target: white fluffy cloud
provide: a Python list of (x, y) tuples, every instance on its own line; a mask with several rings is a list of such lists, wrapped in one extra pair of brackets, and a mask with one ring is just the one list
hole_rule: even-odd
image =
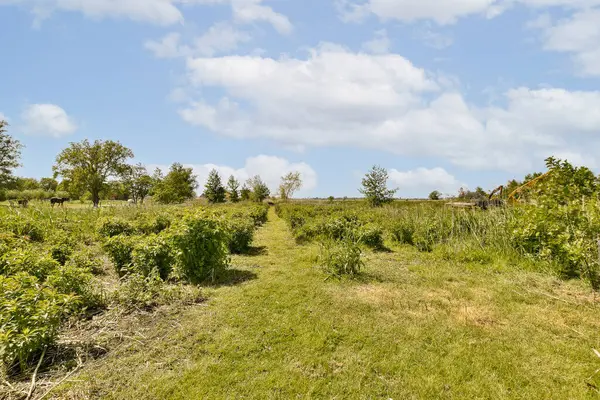
[[(251, 157), (246, 160), (244, 167), (238, 168), (229, 166), (210, 164), (184, 164), (185, 167), (193, 169), (194, 173), (198, 176), (197, 181), (199, 185), (198, 192), (201, 193), (206, 182), (210, 171), (215, 168), (219, 173), (224, 184), (232, 174), (242, 184), (247, 180), (255, 175), (259, 175), (275, 195), (282, 176), (290, 172), (296, 171), (300, 172), (303, 183), (302, 190), (297, 194), (300, 196), (307, 196), (317, 187), (317, 174), (311, 166), (303, 162), (298, 163), (294, 163), (280, 157), (264, 155), (260, 155), (255, 157)], [(148, 165), (150, 171), (157, 167), (167, 173), (169, 166), (154, 165)]]
[(579, 154), (587, 159), (600, 145), (600, 139), (596, 134), (600, 129), (600, 92), (574, 92), (553, 88), (541, 89), (519, 88), (504, 93), (505, 107), (478, 108), (467, 103), (461, 94), (443, 84), (443, 77), (437, 78), (397, 54), (374, 55), (353, 53), (338, 46), (325, 45), (312, 51), (307, 59), (234, 56), (215, 58), (197, 58), (188, 60), (188, 79), (195, 88), (220, 87), (226, 94), (216, 104), (200, 99), (190, 103), (180, 111), (182, 118), (191, 124), (205, 127), (219, 134), (237, 138), (258, 137), (271, 139), (287, 146), (332, 146), (339, 145), (376, 149), (409, 156), (442, 157), (457, 165), (475, 168), (523, 171), (532, 168), (533, 163), (561, 150)]
[(187, 5), (200, 4), (207, 5), (220, 4), (231, 5), (232, 13), (235, 20), (242, 23), (252, 23), (258, 21), (268, 22), (281, 33), (286, 34), (292, 32), (293, 26), (287, 17), (274, 11), (271, 7), (263, 5), (263, 0), (0, 0), (0, 5), (21, 5), (30, 9), (36, 18), (36, 24), (58, 11), (78, 12), (88, 17), (95, 18), (125, 18), (137, 21), (163, 25), (171, 25), (184, 22), (184, 16), (178, 5), (182, 4)]
[(178, 33), (172, 33), (168, 34), (159, 41), (147, 41), (144, 46), (149, 50), (153, 52), (156, 57), (161, 58), (189, 57), (194, 56), (212, 56), (216, 54), (233, 51), (242, 43), (250, 41), (251, 37), (248, 33), (237, 29), (227, 23), (220, 22), (214, 25), (210, 29), (202, 35), (194, 39), (192, 45), (187, 45), (181, 44), (181, 35)]
[(453, 194), (457, 193), (459, 188), (466, 187), (466, 184), (462, 183), (444, 169), (439, 167), (430, 169), (424, 168), (418, 168), (414, 170), (406, 171), (399, 171), (393, 168), (389, 172), (389, 178), (392, 184), (399, 188), (399, 195), (403, 197), (425, 197), (432, 191), (437, 190), (445, 194)]
[(557, 21), (553, 21), (545, 14), (528, 25), (531, 27), (540, 29), (542, 37), (544, 49), (551, 51), (562, 52), (572, 54), (573, 60), (579, 73), (586, 75), (600, 76), (600, 8), (575, 13), (568, 18)]
[(600, 4), (600, 0), (472, 0), (450, 1), (427, 0), (338, 0), (336, 1), (343, 20), (354, 21), (359, 20), (371, 14), (375, 15), (384, 21), (394, 19), (403, 21), (432, 20), (441, 25), (455, 23), (458, 19), (472, 15), (479, 15), (491, 18), (496, 16), (515, 5), (521, 5), (535, 9), (555, 7), (561, 7), (569, 9), (586, 9)]
[(175, 0), (0, 0), (0, 5), (5, 4), (17, 4), (29, 7), (38, 19), (43, 19), (55, 12), (60, 11), (79, 12), (88, 17), (95, 18), (125, 18), (162, 25), (169, 25), (183, 22), (183, 16), (179, 9), (174, 5)]
[(66, 136), (72, 134), (77, 130), (77, 126), (73, 119), (67, 115), (66, 111), (57, 105), (51, 104), (31, 104), (23, 112), (21, 116), (23, 124), (22, 130), (25, 134), (58, 137)]

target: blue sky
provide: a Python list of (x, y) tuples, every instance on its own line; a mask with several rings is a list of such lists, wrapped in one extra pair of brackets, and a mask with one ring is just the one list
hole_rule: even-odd
[(434, 189), (453, 194), (460, 186), (491, 188), (542, 167), (544, 158), (553, 154), (597, 169), (600, 132), (600, 0), (470, 0), (442, 2), (435, 0), (93, 0), (0, 0), (0, 114), (11, 123), (10, 132), (25, 144), (21, 176), (48, 177), (56, 154), (70, 142), (89, 139), (116, 139), (134, 150), (137, 160), (152, 168), (178, 162), (193, 166), (202, 184), (211, 167), (243, 179), (259, 173), (274, 189), (282, 173), (299, 169), (306, 183), (301, 196), (357, 196), (361, 176), (375, 163), (386, 167), (401, 197), (425, 196)]

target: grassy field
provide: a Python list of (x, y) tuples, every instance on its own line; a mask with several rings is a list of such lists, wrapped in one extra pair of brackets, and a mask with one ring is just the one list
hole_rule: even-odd
[(503, 263), (480, 264), (445, 261), (431, 253), (422, 253), (409, 246), (386, 243), (389, 251), (366, 253), (366, 271), (357, 281), (328, 279), (316, 265), (317, 244), (297, 245), (286, 224), (271, 208), (268, 221), (257, 233), (251, 254), (232, 257), (232, 281), (204, 289), (209, 301), (163, 318), (147, 317), (128, 342), (89, 364), (46, 397), (73, 399), (101, 398), (116, 399), (274, 399), (309, 398), (344, 399), (427, 399), (431, 398), (524, 399), (575, 399), (598, 398), (600, 359), (592, 349), (600, 349), (598, 306), (594, 294), (583, 281), (562, 281), (545, 274), (508, 267)]

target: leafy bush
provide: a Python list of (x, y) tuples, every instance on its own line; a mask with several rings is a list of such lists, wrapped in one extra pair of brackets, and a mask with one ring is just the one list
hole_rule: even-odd
[(67, 295), (76, 295), (79, 302), (78, 306), (82, 307), (81, 311), (88, 309), (97, 309), (105, 306), (105, 300), (103, 294), (94, 287), (93, 280), (93, 276), (89, 269), (78, 267), (71, 263), (61, 266), (48, 276), (46, 281), (46, 285), (53, 288), (59, 293)]
[(321, 253), (319, 256), (319, 263), (324, 268), (325, 272), (331, 276), (338, 277), (348, 276), (353, 277), (359, 274), (364, 265), (360, 246), (356, 243), (349, 240), (345, 240), (340, 242), (329, 242), (321, 246)]
[(45, 280), (48, 275), (58, 268), (60, 264), (49, 256), (47, 255), (41, 255), (33, 249), (21, 248), (10, 251), (3, 255), (0, 261), (0, 270), (3, 274), (8, 276), (23, 272), (30, 274), (41, 280)]
[(133, 234), (135, 230), (131, 222), (123, 219), (114, 217), (100, 219), (99, 224), (98, 232), (102, 235), (108, 237), (113, 237), (119, 235), (129, 235)]
[(413, 239), (414, 231), (414, 226), (406, 220), (400, 220), (395, 223), (391, 228), (391, 233), (394, 240), (401, 244), (406, 244), (413, 245), (414, 243)]
[(171, 224), (171, 220), (167, 215), (160, 215), (142, 218), (137, 221), (136, 220), (135, 229), (138, 233), (145, 234), (157, 234), (169, 228)]
[(15, 214), (10, 214), (4, 216), (0, 221), (0, 230), (11, 232), (16, 236), (34, 242), (43, 242), (45, 237), (45, 232), (40, 222), (23, 215)]
[(138, 237), (122, 235), (118, 235), (113, 237), (112, 237), (106, 241), (103, 247), (112, 261), (116, 271), (120, 276), (124, 276), (128, 272), (133, 260), (132, 255), (133, 252), (139, 239)]
[(229, 234), (226, 227), (221, 223), (202, 213), (198, 213), (185, 217), (177, 226), (173, 227), (171, 233), (173, 240), (179, 276), (193, 283), (199, 283), (208, 279), (215, 280), (229, 265), (228, 249), (229, 241)]
[(40, 283), (37, 278), (26, 273), (22, 272), (10, 277), (0, 275), (0, 358), (6, 369), (11, 369), (17, 362), (23, 372), (29, 361), (45, 347), (52, 344), (56, 338), (60, 323), (72, 306), (76, 304), (77, 300), (74, 296), (61, 294), (56, 290)]
[(255, 226), (251, 220), (241, 219), (236, 219), (227, 221), (227, 227), (230, 235), (229, 246), (230, 252), (234, 254), (240, 254), (245, 252), (249, 249), (253, 239), (255, 228)]
[(73, 253), (69, 259), (66, 264), (71, 266), (89, 271), (95, 274), (99, 274), (103, 272), (103, 265), (102, 261), (98, 255), (95, 255), (88, 250), (81, 250)]
[(361, 243), (371, 248), (376, 249), (380, 249), (384, 247), (383, 232), (381, 228), (372, 224), (371, 224), (360, 227), (358, 231), (358, 236)]
[(142, 239), (136, 243), (132, 253), (132, 265), (135, 272), (147, 277), (154, 273), (158, 275), (161, 279), (166, 280), (169, 276), (172, 269), (172, 265), (174, 260), (172, 246), (168, 239), (163, 235), (151, 235)]

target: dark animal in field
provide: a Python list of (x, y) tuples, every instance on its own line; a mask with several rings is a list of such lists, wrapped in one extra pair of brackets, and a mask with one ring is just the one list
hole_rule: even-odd
[(70, 201), (70, 198), (59, 198), (55, 197), (50, 199), (51, 206), (54, 207), (54, 205), (58, 204), (62, 206), (64, 206), (64, 202), (69, 201)]
[(18, 200), (18, 204), (21, 206), (26, 207), (28, 206), (29, 200), (25, 199), (20, 199), (22, 200)]

